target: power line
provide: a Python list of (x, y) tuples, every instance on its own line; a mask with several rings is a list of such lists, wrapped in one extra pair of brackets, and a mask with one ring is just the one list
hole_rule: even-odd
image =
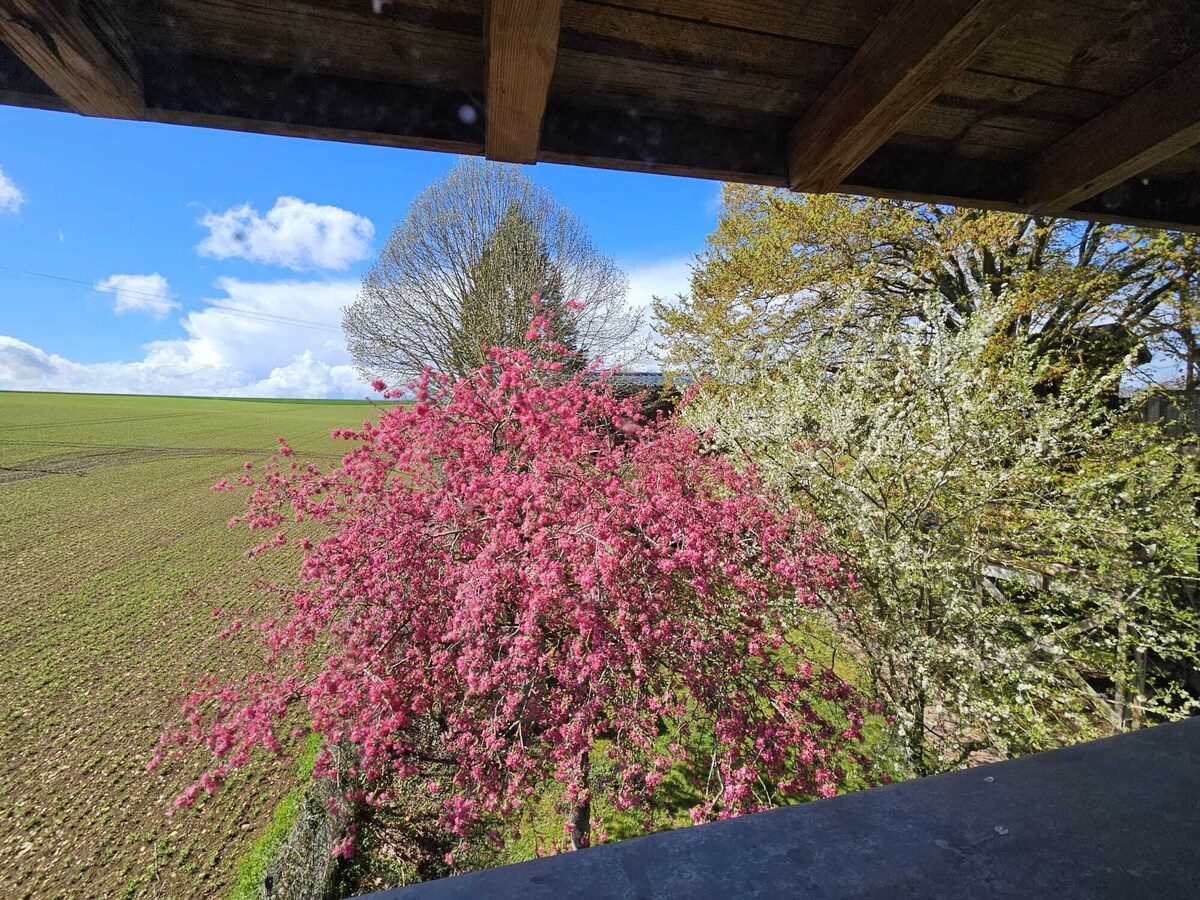
[[(314, 320), (256, 311), (213, 302), (203, 306), (192, 305), (192, 311), (211, 311), (237, 317), (269, 323), (314, 329), (341, 334), (341, 329)], [(184, 307), (183, 300), (177, 301), (158, 295), (129, 289), (101, 286), (92, 282), (53, 274), (20, 269), (8, 266), (0, 265), (0, 271), (17, 275), (23, 275), (81, 285), (99, 293), (116, 294), (121, 293), (156, 303), (169, 308)]]

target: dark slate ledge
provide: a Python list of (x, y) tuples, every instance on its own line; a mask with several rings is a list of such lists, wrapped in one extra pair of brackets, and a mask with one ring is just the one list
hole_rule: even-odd
[(371, 895), (394, 900), (614, 898), (984, 898), (1200, 898), (1200, 718), (1051, 752), (802, 805)]

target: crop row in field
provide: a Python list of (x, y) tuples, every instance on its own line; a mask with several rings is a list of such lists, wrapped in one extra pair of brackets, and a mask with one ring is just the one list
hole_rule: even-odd
[(329, 439), (330, 428), (354, 425), (377, 414), (368, 404), (277, 403), (177, 398), (0, 393), (0, 558), (5, 566), (0, 591), (0, 746), (8, 767), (0, 786), (0, 896), (220, 896), (230, 886), (236, 861), (269, 823), (276, 801), (291, 788), (294, 766), (255, 765), (201, 810), (168, 818), (169, 800), (189, 772), (148, 775), (143, 768), (161, 727), (174, 711), (182, 678), (212, 672), (234, 678), (248, 671), (257, 656), (249, 641), (229, 642), (216, 639), (212, 608), (255, 602), (255, 580), (269, 573), (243, 557), (252, 536), (224, 525), (242, 503), (236, 493), (214, 493), (208, 488), (249, 458), (263, 458), (283, 434), (304, 454), (335, 460), (346, 447)]

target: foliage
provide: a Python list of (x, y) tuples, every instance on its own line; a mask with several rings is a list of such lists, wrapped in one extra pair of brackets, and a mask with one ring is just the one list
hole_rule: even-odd
[(1137, 359), (1139, 341), (1161, 350), (1166, 322), (1186, 331), (1195, 283), (1196, 243), (1189, 237), (1090, 224), (842, 197), (797, 197), (761, 188), (726, 187), (724, 215), (693, 277), (693, 296), (657, 305), (658, 327), (675, 368), (707, 377), (685, 415), (692, 427), (711, 430), (716, 446), (753, 459), (765, 479), (813, 512), (857, 576), (861, 601), (830, 613), (832, 625), (860, 658), (875, 689), (896, 714), (895, 731), (917, 773), (954, 767), (977, 751), (1007, 756), (1187, 712), (1197, 704), (1187, 680), (1197, 661), (1196, 495), (1200, 492), (1194, 460), (1152, 430), (1123, 419), (1114, 402), (1122, 370)]
[[(995, 340), (993, 348), (1001, 352), (1016, 339), (1029, 341), (1038, 357), (1060, 362), (1060, 370), (1047, 367), (1041, 375), (1052, 380), (1065, 368), (1087, 361), (1096, 372), (1119, 362), (1142, 342), (1194, 379), (1198, 370), (1196, 305), (1200, 280), (1200, 246), (1196, 236), (1074, 221), (834, 195), (798, 195), (764, 188), (728, 185), (720, 222), (694, 275), (691, 296), (685, 305), (658, 304), (656, 311), (675, 368), (710, 372), (713, 362), (792, 356), (812, 337), (838, 330), (848, 340), (859, 326), (878, 317), (906, 316), (951, 328), (961, 327), (981, 305), (1003, 295), (1008, 301), (1008, 319), (997, 328), (1009, 341)], [(1098, 347), (1094, 335), (1106, 336)]]
[[(343, 326), (354, 363), (367, 378), (382, 376), (403, 383), (416, 379), (426, 365), (453, 377), (461, 377), (485, 362), (485, 347), (519, 347), (528, 321), (528, 298), (537, 293), (554, 314), (561, 341), (577, 348), (588, 358), (606, 358), (610, 364), (639, 353), (634, 343), (641, 317), (624, 305), (628, 282), (613, 260), (597, 251), (583, 224), (548, 193), (525, 177), (518, 168), (465, 157), (415, 199), (403, 221), (396, 227), (364, 282), (360, 295), (344, 314)], [(567, 296), (580, 301), (579, 308), (566, 309)]]
[[(548, 790), (561, 791), (570, 809), (573, 846), (589, 841), (594, 771), (605, 770), (608, 799), (617, 810), (646, 806), (672, 767), (686, 768), (698, 797), (693, 818), (722, 818), (800, 797), (831, 795), (848, 776), (872, 764), (858, 752), (865, 709), (853, 690), (830, 670), (807, 659), (787, 639), (808, 608), (835, 605), (848, 580), (805, 515), (774, 506), (756, 475), (704, 450), (702, 437), (670, 420), (643, 421), (634, 399), (619, 401), (595, 366), (566, 376), (540, 315), (525, 336), (531, 348), (490, 350), (487, 363), (460, 381), (424, 374), (415, 405), (385, 412), (377, 422), (337, 434), (358, 444), (331, 474), (293, 463), (286, 442), (268, 470), (239, 478), (252, 491), (243, 523), (276, 532), (258, 550), (298, 543), (305, 549), (302, 587), (281, 591), (282, 612), (258, 624), (266, 649), (265, 670), (241, 683), (204, 682), (186, 699), (181, 723), (167, 730), (155, 762), (179, 748), (209, 750), (213, 768), (177, 801), (186, 806), (248, 760), (254, 748), (282, 749), (289, 710), (300, 703), (325, 742), (350, 747), (354, 798), (386, 804), (392, 778), (419, 779), (441, 799), (444, 826), (461, 835), (498, 815), (509, 822)], [(317, 543), (288, 531), (298, 520), (322, 522), (329, 530)]]
[(578, 310), (574, 305), (568, 308), (562, 271), (550, 256), (534, 223), (515, 206), (510, 206), (484, 244), (483, 251), (471, 275), (472, 290), (458, 342), (452, 346), (452, 367), (444, 371), (460, 375), (487, 363), (486, 348), (522, 346), (529, 321), (529, 297), (537, 296), (542, 307), (557, 324), (556, 340), (572, 350), (571, 360), (578, 360), (576, 317)]
[[(1046, 365), (1026, 343), (1013, 344), (1003, 360), (988, 352), (1012, 312), (1007, 300), (979, 300), (983, 309), (960, 328), (930, 324), (918, 337), (904, 318), (861, 320), (849, 342), (842, 331), (812, 337), (802, 355), (757, 370), (719, 371), (686, 410), (691, 426), (710, 430), (716, 446), (753, 459), (764, 477), (811, 510), (856, 574), (861, 601), (830, 610), (837, 630), (861, 657), (873, 686), (896, 714), (895, 727), (917, 773), (958, 766), (975, 750), (1007, 755), (1041, 749), (1126, 726), (1132, 715), (1183, 716), (1197, 707), (1179, 674), (1200, 660), (1200, 625), (1194, 608), (1181, 604), (1181, 577), (1195, 582), (1195, 466), (1141, 429), (1114, 421), (1100, 402), (1104, 385), (1075, 374), (1049, 398), (1037, 389)], [(1119, 690), (1140, 677), (1138, 699)]]

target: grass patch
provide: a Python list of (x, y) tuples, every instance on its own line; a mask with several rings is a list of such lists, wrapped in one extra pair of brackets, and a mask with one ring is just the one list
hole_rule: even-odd
[(321, 747), (320, 735), (309, 734), (297, 763), (297, 785), (288, 792), (276, 806), (269, 826), (254, 843), (246, 854), (237, 861), (235, 873), (235, 882), (229, 896), (230, 900), (258, 900), (267, 870), (291, 830), (312, 777), (313, 769)]

